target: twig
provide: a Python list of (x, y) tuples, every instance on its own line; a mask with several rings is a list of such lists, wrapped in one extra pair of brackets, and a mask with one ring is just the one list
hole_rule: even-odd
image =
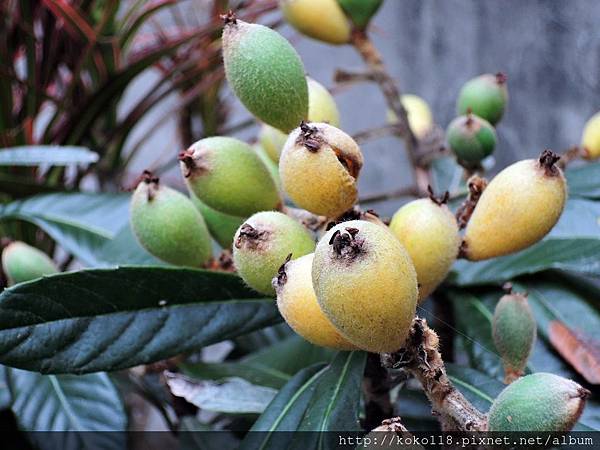
[(403, 138), (412, 164), (415, 175), (415, 181), (420, 193), (425, 193), (428, 185), (430, 184), (429, 175), (424, 167), (421, 166), (418, 157), (419, 149), (419, 143), (409, 124), (407, 113), (401, 102), (401, 94), (392, 77), (388, 74), (380, 54), (369, 38), (364, 30), (354, 30), (351, 36), (351, 42), (363, 59), (369, 68), (375, 81), (379, 85), (389, 107), (395, 114), (398, 121), (398, 130), (397, 135)]
[(369, 195), (363, 197), (359, 199), (358, 203), (361, 204), (376, 203), (384, 201), (389, 200), (395, 199), (403, 197), (415, 197), (419, 196), (419, 189), (415, 186), (409, 186), (393, 191), (386, 192)]
[(487, 180), (477, 175), (472, 175), (467, 182), (469, 191), (467, 199), (462, 204), (457, 211), (456, 214), (457, 221), (460, 229), (465, 228), (483, 192), (487, 185)]
[(347, 71), (343, 69), (336, 69), (334, 73), (334, 83), (351, 83), (369, 81), (378, 81), (374, 72), (353, 72)]
[(401, 368), (408, 371), (420, 382), (426, 395), (431, 403), (434, 413), (439, 415), (443, 431), (487, 431), (487, 421), (485, 415), (475, 408), (453, 385), (446, 373), (444, 363), (439, 352), (439, 340), (437, 334), (427, 326), (425, 319), (416, 317), (413, 322), (405, 348), (393, 353), (385, 353), (381, 355), (381, 360), (384, 367), (397, 369)]
[(372, 139), (375, 139), (397, 133), (399, 127), (395, 124), (390, 124), (365, 130), (357, 133), (352, 136), (355, 141), (359, 144), (363, 143)]

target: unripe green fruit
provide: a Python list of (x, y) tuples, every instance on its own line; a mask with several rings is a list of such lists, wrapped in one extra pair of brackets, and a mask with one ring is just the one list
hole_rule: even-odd
[[(419, 139), (423, 139), (432, 129), (434, 125), (433, 116), (428, 104), (421, 98), (415, 95), (409, 94), (401, 95), (401, 101), (402, 105), (406, 111), (410, 127), (414, 134)], [(388, 110), (387, 113), (388, 122), (395, 123), (398, 121), (396, 114), (392, 110)]]
[(276, 292), (272, 285), (272, 280), (277, 274), (279, 269), (290, 253), (294, 259), (313, 252), (315, 247), (314, 240), (306, 228), (291, 218), (282, 213), (273, 211), (268, 211), (255, 214), (245, 221), (237, 231), (234, 239), (233, 258), (235, 266), (240, 276), (250, 287), (263, 294), (272, 295)]
[(455, 217), (445, 204), (439, 204), (428, 198), (413, 201), (405, 205), (396, 212), (390, 224), (390, 229), (405, 247), (411, 258), (416, 270), (419, 287), (419, 301), (426, 299), (446, 277), (457, 256), (460, 243), (459, 232)]
[(376, 13), (384, 0), (337, 0), (340, 5), (348, 17), (357, 29), (364, 30), (367, 26), (371, 19)]
[(516, 252), (532, 245), (540, 240), (551, 230), (558, 220), (563, 210), (567, 195), (567, 188), (565, 179), (561, 169), (554, 164), (559, 157), (549, 151), (544, 151), (538, 160), (531, 159), (518, 162), (504, 169), (489, 183), (480, 198), (468, 223), (463, 242), (463, 253), (470, 260), (477, 261), (496, 257)]
[(325, 123), (311, 123), (302, 125), (290, 134), (280, 158), (279, 168), (283, 189), (298, 206), (316, 214), (334, 218), (351, 208), (357, 200), (357, 179), (363, 164), (363, 158), (360, 149), (354, 140), (341, 130)]
[(584, 155), (586, 159), (596, 159), (600, 157), (600, 112), (598, 112), (588, 120), (585, 126), (582, 138), (581, 146), (584, 151)]
[(280, 0), (279, 5), (286, 20), (296, 29), (307, 36), (332, 44), (343, 44), (348, 43), (350, 39), (351, 29), (350, 24), (339, 4), (336, 0)]
[(340, 350), (357, 350), (355, 346), (342, 337), (322, 311), (318, 303), (313, 287), (311, 273), (314, 254), (311, 253), (292, 261), (286, 262), (280, 269), (277, 277), (272, 280), (277, 294), (277, 303), (280, 313), (291, 328), (297, 333), (308, 341), (316, 345), (333, 348)]
[(474, 114), (486, 120), (493, 125), (497, 124), (502, 117), (508, 101), (508, 92), (506, 84), (506, 75), (499, 73), (495, 75), (491, 74), (484, 74), (474, 78), (465, 83), (460, 92), (457, 103), (457, 113), (461, 115), (467, 114), (469, 110)]
[(281, 182), (280, 180), (278, 164), (272, 160), (265, 150), (259, 143), (253, 145), (254, 150), (268, 170), (270, 174), (274, 181), (278, 191), (282, 190), (281, 189)]
[(8, 280), (9, 285), (11, 285), (31, 280), (55, 273), (59, 271), (53, 260), (40, 250), (25, 243), (20, 241), (15, 241), (6, 246), (2, 252), (2, 268)]
[(505, 370), (505, 383), (510, 383), (517, 378), (523, 375), (525, 367), (533, 349), (537, 332), (535, 319), (527, 301), (527, 296), (519, 293), (512, 293), (503, 296), (496, 306), (493, 318), (493, 337), (495, 345), (502, 358)]
[(228, 137), (209, 137), (196, 142), (187, 150), (180, 153), (181, 167), (188, 189), (207, 205), (216, 210), (233, 216), (248, 216), (258, 211), (274, 209), (280, 204), (280, 198), (276, 184), (268, 169), (255, 151), (248, 145), (236, 139)]
[(537, 373), (520, 378), (506, 387), (494, 401), (489, 412), (489, 431), (496, 432), (558, 432), (571, 430), (583, 411), (585, 404), (585, 400), (589, 392), (573, 381), (548, 373)]
[[(308, 120), (312, 122), (324, 122), (339, 128), (339, 113), (333, 97), (325, 87), (311, 78), (307, 77), (307, 81), (309, 90), (309, 105)], [(287, 135), (269, 125), (263, 124), (259, 137), (261, 144), (274, 163), (279, 161), (280, 155), (288, 137)]]
[(236, 95), (251, 113), (264, 122), (287, 133), (297, 126), (303, 120), (307, 118), (308, 110), (308, 91), (303, 64), (299, 56), (290, 43), (277, 32), (261, 25), (246, 23), (228, 15), (223, 33), (223, 54), (226, 77)]
[(145, 172), (143, 180), (139, 183), (132, 196), (130, 207), (130, 222), (134, 233), (139, 242), (149, 253), (162, 260), (175, 265), (199, 267), (206, 263), (211, 258), (211, 239), (205, 221), (190, 199), (181, 193), (159, 183), (158, 178), (154, 178), (149, 172)]
[(199, 210), (203, 217), (211, 235), (223, 249), (229, 249), (232, 245), (234, 236), (240, 225), (244, 222), (245, 218), (229, 215), (218, 211), (205, 204), (192, 193), (190, 197), (195, 207)]
[(446, 132), (448, 143), (458, 160), (465, 165), (470, 166), (474, 166), (480, 163), (483, 159), (492, 154), (496, 145), (496, 132), (492, 125), (485, 120), (477, 116), (470, 114), (455, 118), (449, 125)]
[(408, 254), (398, 239), (387, 229), (377, 224), (360, 220), (353, 220), (338, 224), (328, 231), (318, 243), (314, 258), (312, 270), (313, 285), (321, 309), (342, 335), (359, 348), (373, 352), (389, 352), (398, 350), (404, 345), (415, 313), (418, 295), (416, 271)]

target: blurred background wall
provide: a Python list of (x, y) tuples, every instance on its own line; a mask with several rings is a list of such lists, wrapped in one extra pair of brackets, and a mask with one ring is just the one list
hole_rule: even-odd
[[(371, 34), (402, 91), (419, 95), (430, 104), (437, 122), (444, 128), (454, 116), (456, 94), (466, 80), (481, 73), (501, 71), (507, 73), (510, 96), (508, 111), (498, 128), (499, 146), (495, 153), (498, 168), (518, 159), (534, 156), (545, 147), (560, 151), (578, 143), (584, 123), (600, 106), (600, 2), (596, 0), (386, 0), (374, 21)], [(410, 172), (401, 142), (393, 138), (385, 138), (364, 144), (366, 163), (361, 179), (361, 193), (367, 194), (410, 184)], [(301, 55), (309, 75), (331, 88), (335, 69), (361, 70), (363, 65), (350, 46), (330, 46), (301, 36), (286, 25), (279, 30), (290, 39)], [(386, 106), (380, 93), (374, 85), (362, 83), (341, 90), (336, 96), (341, 113), (342, 127), (350, 134), (385, 123)], [(176, 143), (175, 122), (166, 117), (163, 130), (152, 139), (147, 151), (152, 152), (170, 145), (184, 146), (189, 143)], [(197, 16), (204, 2), (195, 0), (180, 4), (192, 17)], [(231, 96), (236, 118), (231, 122), (249, 117), (243, 107)], [(130, 95), (141, 95), (145, 82), (141, 80)], [(252, 139), (256, 133), (255, 129), (242, 133), (242, 137)], [(277, 17), (275, 13), (262, 20), (267, 22)]]

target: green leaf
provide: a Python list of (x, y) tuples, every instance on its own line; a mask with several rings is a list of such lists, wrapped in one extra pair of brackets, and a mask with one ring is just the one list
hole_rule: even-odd
[(8, 385), (7, 380), (7, 372), (8, 368), (4, 366), (0, 365), (0, 410), (9, 409), (12, 402), (11, 395)]
[(276, 433), (282, 431), (296, 431), (303, 417), (317, 386), (329, 367), (322, 364), (316, 364), (300, 371), (282, 388), (263, 413), (254, 424), (242, 443), (239, 450), (259, 450), (287, 448), (294, 437), (291, 433)]
[(14, 286), (0, 293), (0, 363), (20, 368), (48, 373), (80, 373), (115, 370), (153, 362), (198, 349), (206, 345), (237, 336), (281, 320), (274, 301), (270, 299), (258, 298), (258, 294), (249, 290), (237, 275), (193, 269), (148, 267), (123, 267), (114, 269), (96, 269), (55, 275)]
[(458, 261), (455, 265), (450, 281), (459, 285), (474, 285), (504, 282), (518, 276), (535, 273), (550, 269), (559, 269), (587, 275), (600, 275), (600, 203), (581, 199), (573, 199), (568, 201), (565, 210), (558, 223), (549, 235), (541, 242), (527, 249), (515, 254), (476, 263), (464, 261)]
[(61, 166), (76, 164), (81, 165), (87, 165), (98, 161), (98, 155), (85, 147), (70, 146), (37, 145), (39, 146), (24, 146), (0, 149), (0, 166), (36, 166), (40, 165)]
[(159, 260), (150, 254), (139, 244), (132, 231), (130, 224), (126, 223), (120, 231), (118, 231), (114, 237), (103, 244), (94, 254), (96, 265), (106, 265), (110, 266), (121, 265), (153, 265), (168, 266), (169, 264)]
[(97, 262), (96, 251), (114, 237), (117, 233), (128, 221), (128, 215), (129, 195), (115, 194), (57, 193), (36, 196), (22, 201), (17, 201), (4, 205), (0, 205), (0, 221), (13, 220), (23, 220), (37, 225), (51, 236), (59, 245), (85, 263), (92, 265)]
[(432, 187), (435, 193), (440, 194), (447, 191), (454, 195), (460, 192), (464, 191), (465, 195), (467, 192), (466, 185), (463, 179), (464, 168), (457, 164), (456, 159), (452, 156), (444, 156), (433, 160), (431, 164), (431, 169)]
[(201, 379), (220, 379), (228, 377), (240, 377), (252, 383), (277, 389), (283, 387), (291, 377), (301, 369), (318, 362), (330, 362), (335, 351), (313, 345), (296, 335), (284, 340), (249, 355), (236, 362), (183, 364), (181, 368), (187, 375)]
[[(81, 376), (69, 375), (46, 375), (15, 369), (7, 368), (7, 379), (14, 399), (12, 409), (21, 428), (27, 431), (54, 431), (58, 433), (33, 433), (29, 435), (40, 449), (74, 448), (115, 449), (126, 449), (126, 437), (125, 432), (127, 419), (122, 402), (116, 389), (105, 373), (98, 373)], [(112, 431), (109, 433), (89, 433), (94, 431)]]
[(201, 409), (216, 412), (236, 414), (243, 414), (262, 413), (278, 391), (268, 387), (256, 385), (238, 377), (228, 378), (220, 382), (208, 381), (198, 381), (177, 373), (167, 372), (165, 375), (167, 384), (172, 394), (185, 400)]
[(483, 413), (487, 413), (493, 401), (502, 390), (505, 387), (503, 383), (485, 374), (474, 369), (463, 367), (453, 364), (446, 364), (447, 374), (449, 378), (457, 389), (478, 409)]
[(569, 195), (572, 197), (581, 197), (595, 199), (600, 199), (600, 163), (596, 162), (597, 163), (589, 163), (575, 168), (569, 167), (565, 172), (569, 188)]

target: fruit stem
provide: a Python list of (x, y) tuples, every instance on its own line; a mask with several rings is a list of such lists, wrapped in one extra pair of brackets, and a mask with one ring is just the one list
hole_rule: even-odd
[(413, 321), (405, 347), (393, 353), (381, 353), (381, 361), (383, 366), (388, 368), (405, 370), (412, 374), (421, 384), (426, 395), (430, 401), (434, 412), (440, 415), (443, 431), (487, 431), (487, 421), (485, 415), (473, 406), (454, 386), (446, 374), (445, 366), (439, 351), (439, 340), (437, 334), (429, 328), (425, 319), (416, 317)]
[(464, 229), (468, 223), (473, 212), (481, 196), (487, 185), (487, 180), (477, 175), (472, 175), (468, 181), (468, 185), (469, 193), (466, 200), (462, 204), (457, 211), (456, 216), (459, 229)]

